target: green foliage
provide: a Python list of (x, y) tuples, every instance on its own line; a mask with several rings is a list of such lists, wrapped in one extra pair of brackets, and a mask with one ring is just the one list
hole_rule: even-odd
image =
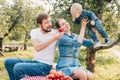
[(16, 41), (21, 40), (22, 36), (20, 33), (16, 32), (15, 31), (13, 35), (12, 33), (11, 39)]
[[(18, 34), (25, 35), (29, 33), (30, 33), (31, 29), (35, 28), (36, 26), (34, 25), (36, 25), (35, 21), (36, 23), (35, 19), (39, 12), (43, 10), (43, 8), (41, 5), (40, 8), (37, 4), (37, 6), (36, 5), (35, 3), (34, 5), (32, 0), (27, 1), (25, 0), (10, 0), (14, 3), (12, 4), (10, 4), (7, 0), (4, 0), (0, 1), (0, 18), (1, 16), (0, 21), (0, 37), (4, 37), (6, 33), (10, 34), (7, 36), (9, 36), (15, 39), (15, 40), (21, 36)], [(22, 35), (22, 39), (25, 38), (29, 38), (28, 34), (27, 37), (23, 36)], [(19, 35), (17, 36), (13, 36), (15, 35)], [(37, 7), (33, 7), (35, 6)], [(16, 33), (17, 30), (17, 34)], [(12, 28), (13, 27), (15, 28)]]
[(120, 34), (119, 32), (118, 38), (120, 38)]
[[(53, 19), (53, 25), (55, 29), (55, 25), (54, 25), (56, 18), (61, 17), (65, 18), (69, 23), (70, 23), (72, 32), (79, 33), (79, 27), (82, 25), (77, 25), (73, 24), (72, 19), (70, 12), (70, 6), (74, 3), (76, 2), (82, 4), (83, 8), (89, 10), (93, 11), (102, 21), (103, 22), (103, 26), (109, 35), (110, 37), (110, 39), (116, 39), (117, 37), (117, 35), (120, 31), (120, 23), (119, 25), (120, 17), (120, 5), (118, 1), (119, 0), (68, 0), (57, 0), (55, 1), (57, 2), (53, 3), (49, 0), (45, 0), (45, 2), (53, 5), (53, 10), (48, 12), (52, 13)], [(19, 30), (21, 35), (26, 35), (26, 33), (29, 33), (31, 29), (36, 27), (35, 17), (37, 16), (40, 11), (44, 11), (43, 7), (41, 6), (36, 6), (36, 5), (35, 3), (34, 5), (32, 0), (28, 1), (25, 0), (25, 3), (24, 0), (13, 0), (13, 3), (15, 3), (11, 5), (5, 0), (0, 0), (0, 6), (1, 4), (0, 10), (1, 14), (0, 12), (0, 36), (3, 37), (5, 33), (9, 33), (9, 29), (10, 29), (14, 22), (16, 22), (15, 27), (13, 28), (17, 29), (11, 32), (14, 33), (14, 31)], [(15, 18), (19, 17), (18, 18), (18, 19)], [(110, 33), (113, 32), (115, 33)], [(88, 35), (87, 32), (86, 34)], [(34, 7), (35, 5), (36, 7)]]
[[(53, 18), (55, 18), (55, 19), (59, 17), (65, 18), (69, 23), (70, 23), (72, 32), (74, 32), (78, 34), (79, 32), (79, 27), (82, 25), (77, 25), (73, 24), (72, 19), (70, 12), (70, 6), (74, 3), (78, 3), (82, 4), (84, 10), (85, 9), (92, 11), (96, 14), (99, 19), (101, 19), (101, 20), (103, 24), (103, 28), (105, 28), (105, 29), (109, 35), (110, 39), (111, 40), (112, 40), (116, 39), (118, 34), (120, 31), (120, 26), (119, 28), (120, 24), (117, 22), (120, 22), (120, 5), (119, 0), (73, 0), (67, 1), (67, 5), (66, 2), (66, 0), (62, 1), (64, 0), (57, 0), (57, 3), (54, 4), (53, 12), (52, 16), (53, 14)], [(89, 34), (85, 35), (88, 36), (88, 35)]]

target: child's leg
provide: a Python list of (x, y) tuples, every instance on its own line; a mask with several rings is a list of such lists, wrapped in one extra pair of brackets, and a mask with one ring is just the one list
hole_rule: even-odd
[(101, 41), (101, 37), (97, 30), (95, 29), (97, 28), (92, 28), (92, 31), (95, 32), (97, 37), (99, 41)]
[(99, 45), (100, 47), (100, 43), (97, 36), (97, 30), (93, 30), (95, 29), (90, 26), (91, 28), (90, 27), (88, 31), (90, 36), (94, 42), (94, 48), (98, 47)]
[(91, 29), (93, 28), (89, 28), (88, 31), (88, 32), (90, 36), (94, 42), (98, 42), (98, 39), (96, 33)]
[(108, 39), (108, 37), (107, 33), (103, 28), (102, 24), (99, 19), (98, 21), (96, 21), (95, 27), (99, 33), (100, 33), (103, 38)]

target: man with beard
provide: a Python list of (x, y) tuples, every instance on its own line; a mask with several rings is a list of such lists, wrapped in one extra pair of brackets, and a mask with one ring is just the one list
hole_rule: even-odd
[(59, 33), (52, 29), (50, 28), (52, 27), (51, 18), (48, 14), (44, 13), (40, 13), (37, 18), (37, 21), (36, 19), (39, 28), (33, 29), (30, 34), (31, 35), (31, 39), (33, 46), (35, 50), (34, 58), (31, 60), (26, 59), (10, 58), (6, 59), (4, 62), (5, 67), (7, 70), (10, 80), (18, 80), (24, 77), (26, 76), (24, 75), (35, 76), (41, 76), (49, 74), (50, 69), (51, 70), (54, 59), (54, 56), (56, 45), (57, 40), (62, 37), (63, 33)]

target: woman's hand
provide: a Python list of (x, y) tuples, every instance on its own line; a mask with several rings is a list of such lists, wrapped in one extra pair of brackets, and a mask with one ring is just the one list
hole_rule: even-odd
[(84, 28), (89, 21), (88, 18), (83, 18), (81, 22), (82, 24), (83, 27), (84, 25)]

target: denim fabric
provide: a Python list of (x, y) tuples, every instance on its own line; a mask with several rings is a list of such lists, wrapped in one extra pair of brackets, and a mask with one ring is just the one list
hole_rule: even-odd
[[(97, 18), (93, 12), (87, 10), (83, 10), (80, 16), (78, 16), (80, 17), (76, 19), (74, 23), (77, 24), (79, 24), (80, 23), (82, 18), (88, 18), (89, 20), (88, 24), (87, 25), (89, 31), (88, 31), (90, 36), (93, 40), (94, 42), (98, 41), (98, 39), (95, 32), (92, 31), (92, 27), (96, 28), (99, 33), (100, 33), (102, 37), (106, 39), (107, 37), (108, 39), (108, 36), (106, 32), (103, 28), (101, 21)], [(95, 26), (92, 26), (90, 23), (91, 20), (94, 20), (95, 22)]]
[(89, 47), (90, 48), (94, 46), (93, 42), (91, 41), (93, 40), (88, 39), (84, 39), (82, 43), (82, 46)]
[(95, 43), (96, 41), (97, 43), (98, 39), (96, 33), (93, 31), (91, 30), (93, 29), (89, 29), (88, 31), (89, 35)]
[(95, 23), (95, 27), (99, 33), (100, 33), (103, 38), (107, 39), (108, 37), (107, 33), (106, 32), (103, 28), (102, 23), (100, 20), (97, 20)]
[[(78, 55), (81, 45), (88, 46), (88, 47), (92, 47), (93, 45), (92, 41), (88, 40), (84, 40), (82, 44), (78, 42), (77, 41), (78, 35), (74, 34), (71, 35), (73, 36), (70, 36), (66, 34), (64, 34), (62, 38), (58, 40), (58, 44), (59, 52), (60, 56), (59, 54), (58, 64), (57, 64), (56, 68), (58, 71), (61, 70), (67, 75), (71, 75), (73, 71), (74, 68), (77, 67), (81, 67), (81, 66), (80, 62), (78, 58), (71, 58), (74, 57), (78, 57)], [(71, 57), (63, 57), (65, 56), (73, 56)]]
[(18, 80), (24, 77), (26, 76), (24, 75), (35, 76), (39, 76), (40, 74), (40, 76), (49, 74), (49, 70), (50, 71), (52, 67), (53, 66), (49, 65), (33, 60), (29, 60), (14, 58), (9, 58), (5, 60), (4, 63), (6, 69), (7, 69), (9, 76), (10, 80)]

